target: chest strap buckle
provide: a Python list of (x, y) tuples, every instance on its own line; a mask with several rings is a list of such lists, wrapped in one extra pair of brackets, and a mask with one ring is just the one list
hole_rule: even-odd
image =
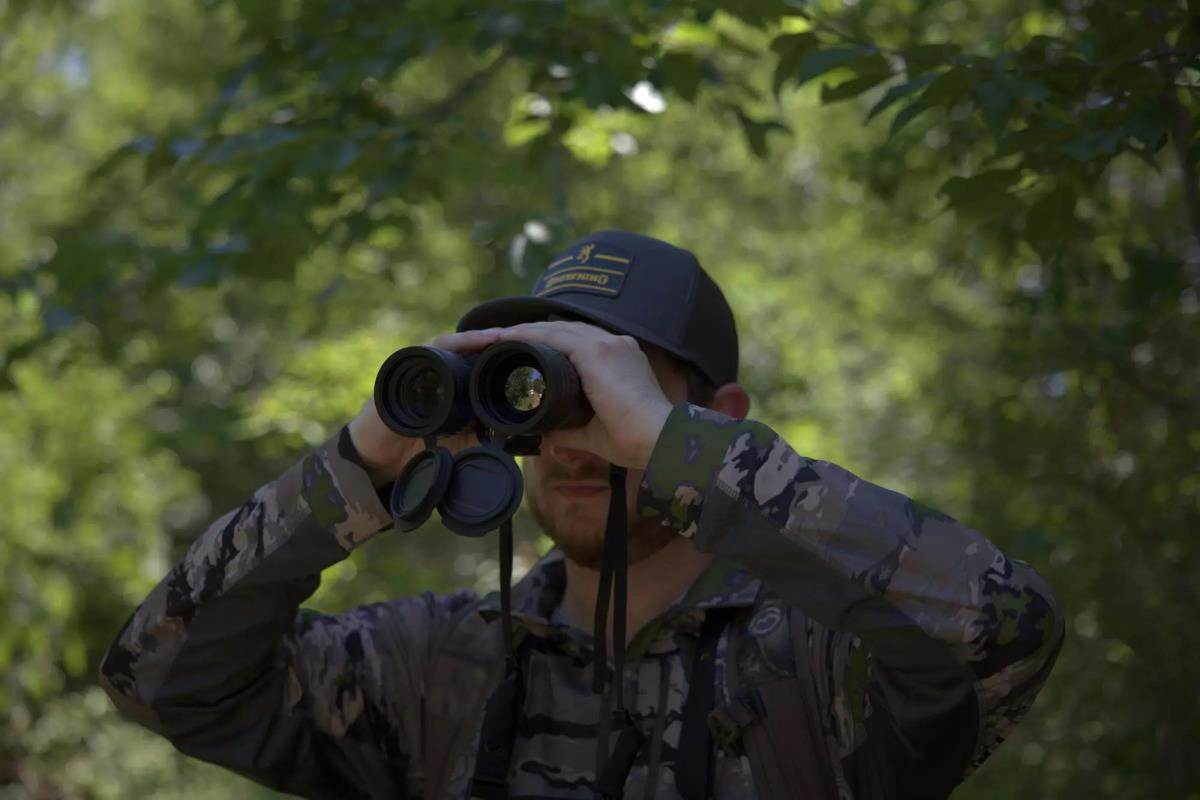
[(745, 729), (767, 715), (760, 696), (755, 688), (751, 687), (738, 694), (732, 702), (721, 704), (707, 715), (707, 724), (714, 740), (728, 756), (735, 757), (742, 755), (741, 740)]

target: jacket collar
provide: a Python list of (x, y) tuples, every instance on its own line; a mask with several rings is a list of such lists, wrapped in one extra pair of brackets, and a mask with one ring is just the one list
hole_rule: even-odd
[[(761, 581), (744, 569), (718, 556), (679, 600), (670, 606), (659, 619), (667, 626), (687, 630), (698, 629), (706, 610), (719, 608), (739, 608), (753, 605), (761, 589)], [(565, 637), (578, 639), (578, 632), (552, 621), (552, 615), (560, 603), (565, 590), (566, 572), (564, 555), (555, 547), (539, 560), (512, 589), (513, 624), (521, 626), (538, 636), (559, 640)], [(500, 617), (499, 591), (492, 591), (480, 601), (479, 612), (485, 621), (490, 622)], [(589, 644), (592, 636), (587, 633), (586, 640)]]

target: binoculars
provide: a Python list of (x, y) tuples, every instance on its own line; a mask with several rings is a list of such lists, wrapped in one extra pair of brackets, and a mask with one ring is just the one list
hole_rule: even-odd
[(384, 423), (396, 433), (410, 437), (445, 436), (464, 429), (473, 419), (499, 436), (527, 436), (585, 424), (594, 414), (582, 390), (578, 375), (567, 356), (545, 345), (515, 341), (495, 343), (478, 354), (466, 355), (427, 346), (412, 346), (396, 351), (384, 362), (377, 375), (374, 391), (375, 404)]
[[(541, 344), (512, 341), (493, 344), (478, 354), (465, 355), (429, 346), (408, 346), (390, 355), (377, 373), (373, 399), (382, 421), (398, 435), (425, 439), (426, 449), (412, 459), (396, 480), (389, 506), (397, 529), (410, 530), (424, 523), (437, 508), (446, 527), (460, 535), (477, 537), (508, 523), (523, 497), (523, 480), (513, 454), (537, 454), (541, 434), (550, 430), (584, 425), (594, 413), (584, 393), (577, 373), (565, 354)], [(482, 445), (453, 454), (436, 444), (436, 438), (462, 431), (475, 420)]]

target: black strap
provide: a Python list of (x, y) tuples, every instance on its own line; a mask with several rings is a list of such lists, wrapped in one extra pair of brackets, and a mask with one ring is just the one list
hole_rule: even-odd
[(627, 535), (626, 482), (626, 472), (624, 468), (613, 466), (610, 471), (610, 485), (612, 489), (612, 499), (610, 505), (610, 516), (617, 517), (611, 534), (614, 541), (612, 552), (612, 564), (614, 584), (613, 601), (614, 606), (612, 628), (615, 681), (615, 707), (617, 715), (625, 712), (624, 693), (624, 668), (626, 653), (628, 549)]
[(626, 710), (613, 712), (612, 730), (617, 732), (617, 739), (612, 751), (599, 771), (595, 789), (597, 795), (604, 800), (618, 800), (623, 797), (624, 784), (645, 741), (645, 736)]
[[(622, 797), (624, 783), (645, 741), (645, 737), (625, 707), (624, 686), (624, 668), (626, 652), (628, 544), (627, 540), (626, 469), (613, 464), (609, 470), (610, 498), (594, 621), (593, 691), (602, 695), (610, 688), (614, 691), (615, 704), (609, 729), (616, 734), (616, 741), (610, 754), (604, 741), (597, 749), (596, 780), (595, 789), (597, 797), (607, 800), (618, 800)], [(613, 610), (612, 639), (614, 668), (612, 683), (610, 687), (607, 661), (608, 631), (608, 615), (610, 596)]]
[(680, 794), (684, 800), (709, 800), (712, 782), (712, 738), (708, 727), (707, 718), (715, 703), (715, 655), (720, 636), (730, 619), (729, 609), (714, 609), (706, 612), (690, 671), (688, 694), (682, 712), (680, 739), (675, 764), (675, 781)]
[(506, 800), (508, 796), (508, 773), (517, 732), (518, 722), (524, 704), (525, 694), (524, 680), (520, 671), (508, 673), (501, 683), (488, 699), (481, 731), (473, 781), (471, 797), (486, 800)]
[(508, 796), (508, 776), (519, 720), (524, 706), (525, 684), (520, 655), (527, 649), (528, 637), (524, 639), (520, 654), (515, 651), (511, 610), (511, 580), (513, 556), (513, 534), (511, 520), (507, 520), (500, 526), (500, 593), (503, 643), (506, 657), (506, 673), (504, 679), (488, 699), (481, 731), (471, 797), (486, 800), (505, 800)]
[[(608, 684), (607, 649), (607, 624), (610, 596), (613, 600), (613, 654), (616, 678), (615, 706), (612, 729), (618, 736), (611, 757), (604, 747), (598, 748), (596, 791), (603, 800), (620, 800), (625, 780), (644, 743), (644, 737), (624, 705), (624, 665), (626, 648), (627, 584), (628, 554), (627, 550), (626, 469), (613, 464), (610, 468), (610, 502), (594, 623), (594, 654), (593, 691), (604, 695)], [(507, 521), (500, 526), (500, 595), (504, 645), (506, 656), (506, 677), (487, 702), (472, 785), (472, 797), (484, 800), (505, 800), (508, 796), (508, 774), (520, 716), (524, 705), (525, 689), (522, 663), (525, 644), (514, 654), (511, 612), (511, 581), (513, 546), (511, 522)]]
[[(603, 694), (608, 684), (608, 615), (615, 581), (617, 593), (614, 605), (613, 633), (614, 663), (619, 658), (622, 663), (615, 665), (623, 668), (626, 597), (626, 571), (627, 565), (626, 536), (625, 469), (612, 464), (609, 471), (610, 503), (607, 518), (593, 627), (594, 640), (593, 659), (593, 692)], [(618, 691), (618, 708), (623, 708), (623, 692)], [(623, 686), (623, 680), (618, 680), (618, 687)]]
[(513, 627), (511, 611), (511, 584), (513, 561), (513, 532), (510, 518), (500, 525), (500, 592), (503, 639), (508, 673), (516, 672), (520, 668), (514, 653), (513, 636)]

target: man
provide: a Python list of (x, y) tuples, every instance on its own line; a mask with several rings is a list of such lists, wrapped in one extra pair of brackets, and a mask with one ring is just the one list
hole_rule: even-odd
[[(603, 698), (593, 693), (590, 637), (610, 494), (609, 465), (627, 468), (628, 657), (622, 685), (639, 739), (604, 794), (631, 798), (838, 797), (943, 797), (990, 754), (1031, 705), (1063, 644), (1063, 618), (1051, 590), (1028, 564), (1005, 557), (983, 534), (827, 462), (800, 456), (766, 426), (746, 419), (750, 399), (736, 382), (737, 341), (730, 307), (691, 253), (649, 237), (606, 230), (584, 238), (550, 264), (529, 297), (493, 301), (471, 311), (437, 346), (469, 354), (502, 340), (541, 342), (569, 356), (596, 415), (584, 427), (545, 434), (539, 455), (523, 460), (526, 498), (537, 521), (558, 545), (513, 589), (521, 683), (500, 703), (504, 654), (494, 596), (423, 594), (327, 617), (296, 612), (325, 569), (392, 523), (386, 504), (390, 484), (422, 445), (386, 429), (371, 402), (336, 436), (210, 527), (132, 616), (102, 664), (102, 681), (116, 705), (187, 752), (283, 790), (313, 797), (465, 797), (591, 798), (597, 795), (597, 765), (618, 759)], [(476, 442), (470, 431), (441, 441), (454, 452)]]

